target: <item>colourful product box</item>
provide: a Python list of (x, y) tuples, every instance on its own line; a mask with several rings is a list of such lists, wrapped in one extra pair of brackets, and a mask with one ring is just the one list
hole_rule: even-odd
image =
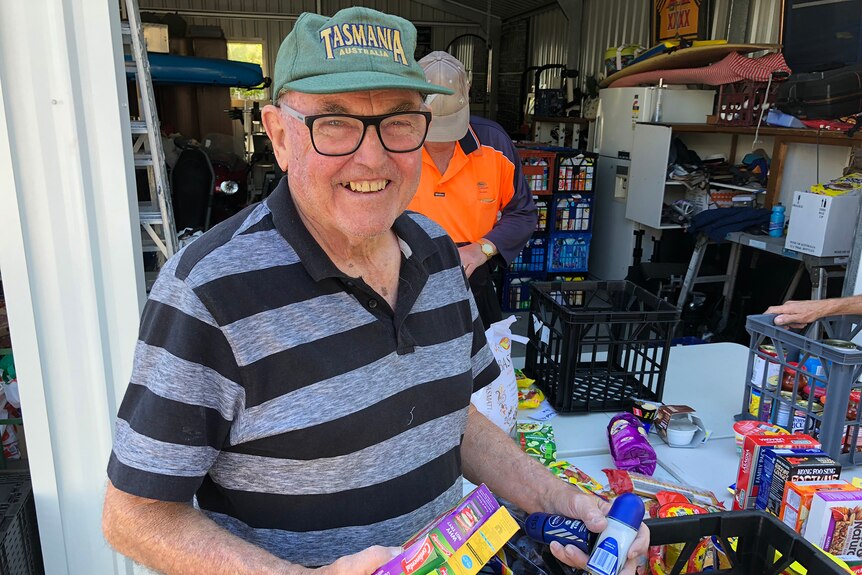
[(811, 502), (808, 519), (806, 523), (804, 537), (827, 552), (836, 555), (851, 555), (858, 556), (862, 555), (862, 490), (841, 492), (821, 492), (814, 494)]
[(482, 524), (501, 507), (488, 488), (483, 483), (467, 495), (453, 508), (434, 519), (402, 546), (403, 552), (376, 571), (373, 575), (424, 575), (441, 565), (473, 535)]
[(475, 575), (491, 558), (518, 530), (519, 526), (505, 507), (501, 507), (479, 527), (478, 531), (471, 536), (465, 544), (446, 560), (445, 564), (437, 568), (437, 575)]
[(854, 491), (858, 489), (846, 481), (841, 480), (837, 481), (808, 481), (802, 482), (790, 481), (786, 482), (782, 503), (779, 512), (779, 518), (797, 532), (804, 535), (812, 499), (815, 493), (826, 491)]
[[(826, 454), (795, 453), (789, 454), (777, 455), (774, 460), (774, 467), (768, 487), (761, 487), (765, 490), (758, 493), (758, 502), (762, 494), (766, 500), (766, 510), (778, 517), (787, 481), (834, 481), (840, 479), (841, 465)], [(766, 485), (766, 465), (764, 465), (764, 486)]]
[[(761, 453), (762, 463), (762, 469), (759, 482), (757, 488), (757, 495), (754, 507), (761, 510), (767, 510), (771, 490), (773, 487), (776, 461), (779, 456), (798, 454), (799, 455), (826, 455), (821, 449), (782, 449), (764, 448)], [(778, 506), (773, 514), (777, 515)], [(783, 482), (782, 484), (782, 496), (783, 494)]]
[(791, 449), (820, 448), (821, 444), (811, 436), (803, 434), (777, 435), (756, 434), (745, 436), (736, 483), (736, 490), (733, 500), (733, 509), (738, 510), (754, 508), (762, 473), (762, 448)]

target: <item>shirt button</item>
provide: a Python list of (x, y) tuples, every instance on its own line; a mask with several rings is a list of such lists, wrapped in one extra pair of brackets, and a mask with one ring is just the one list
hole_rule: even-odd
[(355, 284), (351, 281), (347, 281), (346, 284), (349, 287), (353, 287), (354, 285)]
[(378, 303), (376, 299), (370, 299), (367, 304), (369, 308), (373, 309), (377, 307)]

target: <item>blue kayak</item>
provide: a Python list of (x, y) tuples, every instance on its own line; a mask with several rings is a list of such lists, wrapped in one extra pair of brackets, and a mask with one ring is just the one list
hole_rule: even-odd
[[(165, 84), (206, 85), (249, 88), (261, 85), (264, 81), (261, 66), (254, 64), (223, 59), (216, 59), (148, 52), (151, 76), (154, 84)], [(127, 77), (134, 78), (134, 73), (127, 68)], [(126, 61), (130, 63), (131, 57), (126, 55)]]

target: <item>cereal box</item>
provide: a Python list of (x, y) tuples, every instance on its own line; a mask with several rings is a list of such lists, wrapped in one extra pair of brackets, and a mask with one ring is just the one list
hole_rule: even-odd
[(403, 552), (376, 571), (373, 575), (425, 575), (440, 565), (466, 542), (492, 514), (500, 508), (499, 504), (488, 488), (482, 484), (465, 497), (454, 507), (433, 520), (402, 546)]
[(824, 491), (853, 491), (858, 489), (842, 479), (837, 481), (806, 481), (802, 482), (790, 481), (786, 482), (782, 503), (779, 512), (779, 519), (800, 534), (804, 534), (811, 503), (814, 494)]
[(764, 491), (758, 494), (758, 501), (762, 500), (760, 495), (765, 495), (766, 504), (765, 509), (777, 516), (779, 513), (786, 481), (813, 481), (838, 480), (841, 472), (841, 465), (825, 454), (794, 453), (776, 455), (772, 476), (768, 487), (765, 486), (766, 467), (764, 464)]
[(862, 552), (862, 490), (841, 492), (819, 492), (813, 496), (805, 529), (804, 537), (824, 550), (835, 555), (854, 555), (859, 556)]
[[(769, 499), (769, 495), (773, 486), (776, 462), (779, 456), (797, 454), (826, 455), (821, 449), (782, 449), (764, 448), (761, 455), (762, 463), (762, 469), (758, 486), (758, 491), (754, 507), (755, 509), (766, 510)], [(786, 480), (786, 475), (778, 478), (782, 483), (781, 487), (783, 496), (783, 481)], [(774, 514), (777, 514), (777, 508)]]
[(772, 435), (758, 434), (745, 436), (736, 483), (736, 490), (733, 500), (733, 510), (753, 509), (761, 480), (762, 466), (762, 449), (770, 447), (780, 449), (789, 449), (820, 448), (821, 444), (811, 436), (802, 434), (782, 435)]

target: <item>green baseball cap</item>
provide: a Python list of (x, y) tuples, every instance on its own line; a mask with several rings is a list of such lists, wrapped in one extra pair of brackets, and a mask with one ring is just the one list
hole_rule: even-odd
[(273, 87), (273, 102), (277, 102), (279, 96), (284, 90), (315, 94), (327, 94), (378, 89), (401, 89), (416, 90), (423, 94), (453, 94), (451, 89), (428, 82), (422, 68), (414, 59), (416, 31), (412, 23), (402, 18), (363, 7), (352, 7), (340, 11), (331, 17), (306, 12), (300, 15), (294, 27), (281, 44), (275, 63)]

